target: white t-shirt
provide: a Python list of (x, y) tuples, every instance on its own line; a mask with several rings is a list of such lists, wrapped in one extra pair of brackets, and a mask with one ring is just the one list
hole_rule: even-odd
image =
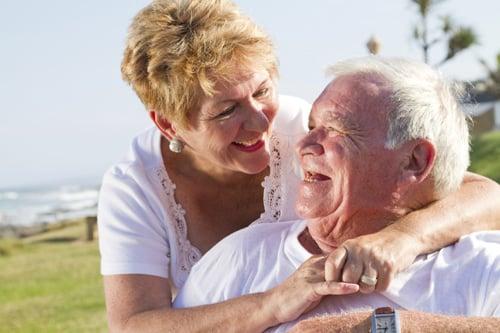
[[(184, 209), (175, 200), (175, 185), (168, 177), (163, 161), (160, 148), (161, 133), (154, 127), (140, 134), (135, 138), (125, 159), (108, 170), (103, 179), (98, 208), (98, 222), (101, 259), (101, 273), (105, 275), (126, 274), (141, 274), (152, 275), (171, 279), (171, 283), (177, 288), (181, 287), (185, 281), (193, 264), (197, 262), (201, 256), (200, 250), (191, 245), (187, 237), (187, 227)], [(306, 131), (310, 105), (303, 100), (294, 97), (280, 96), (280, 109), (273, 124), (272, 134), (268, 143), (270, 154), (270, 174), (263, 182), (265, 211), (255, 223), (295, 219), (294, 206), (299, 178), (296, 165), (294, 150), (295, 144)]]
[[(357, 311), (384, 306), (428, 312), (455, 315), (480, 316), (500, 316), (500, 232), (481, 232), (462, 237), (458, 243), (426, 256), (419, 257), (408, 270), (398, 275), (385, 293), (359, 294), (325, 297), (317, 308), (299, 319), (321, 314)], [(227, 237), (210, 250), (193, 268), (189, 277), (173, 303), (176, 308), (188, 307), (218, 302), (250, 293), (266, 291), (278, 285), (294, 272), (311, 254), (302, 247), (298, 240), (298, 236), (304, 229), (307, 224), (301, 220), (282, 223), (255, 225), (239, 231)], [(296, 321), (273, 328), (277, 331), (287, 331)]]

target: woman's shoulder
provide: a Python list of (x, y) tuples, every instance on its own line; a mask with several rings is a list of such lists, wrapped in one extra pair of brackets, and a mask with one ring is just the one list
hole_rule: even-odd
[(273, 125), (273, 132), (288, 135), (293, 135), (302, 134), (307, 130), (308, 118), (311, 108), (311, 104), (301, 98), (285, 95), (280, 95), (279, 99), (280, 107)]
[(126, 155), (116, 163), (109, 167), (104, 177), (122, 177), (141, 170), (144, 170), (161, 165), (162, 158), (161, 157), (160, 143), (161, 135), (156, 127), (152, 126), (137, 134), (131, 141)]

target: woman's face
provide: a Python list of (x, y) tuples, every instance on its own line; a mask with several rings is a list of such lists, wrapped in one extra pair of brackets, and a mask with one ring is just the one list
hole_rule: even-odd
[(202, 163), (204, 168), (216, 172), (236, 171), (248, 174), (256, 174), (264, 170), (269, 165), (269, 153), (265, 144), (269, 135), (272, 123), (278, 109), (278, 98), (274, 81), (266, 70), (258, 70), (249, 75), (238, 74), (233, 84), (219, 82), (215, 86), (217, 93), (212, 96), (202, 98), (197, 109), (190, 113), (188, 128), (177, 128), (177, 136), (187, 144), (187, 152), (191, 153), (196, 162)]

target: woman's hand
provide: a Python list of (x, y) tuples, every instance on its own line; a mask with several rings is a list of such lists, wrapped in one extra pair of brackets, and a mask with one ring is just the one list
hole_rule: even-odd
[(349, 283), (359, 283), (360, 291), (364, 293), (369, 293), (375, 290), (382, 291), (387, 289), (395, 274), (405, 269), (411, 265), (420, 252), (417, 239), (408, 233), (392, 228), (387, 228), (377, 233), (362, 236), (348, 240), (328, 256), (325, 262), (325, 279), (328, 281), (341, 281)]
[(270, 298), (268, 304), (277, 321), (281, 323), (294, 320), (304, 313), (309, 311), (318, 305), (323, 297), (327, 295), (341, 295), (354, 293), (359, 290), (359, 286), (355, 284), (332, 281), (325, 281), (325, 256), (313, 256), (302, 264), (291, 276), (278, 286), (272, 289), (267, 292)]

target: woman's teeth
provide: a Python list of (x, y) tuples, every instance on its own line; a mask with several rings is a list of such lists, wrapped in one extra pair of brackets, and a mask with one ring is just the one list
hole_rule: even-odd
[(249, 141), (244, 141), (238, 142), (240, 141), (235, 141), (236, 144), (245, 146), (247, 147), (255, 145), (256, 143), (260, 141), (260, 139), (255, 139), (257, 140)]

